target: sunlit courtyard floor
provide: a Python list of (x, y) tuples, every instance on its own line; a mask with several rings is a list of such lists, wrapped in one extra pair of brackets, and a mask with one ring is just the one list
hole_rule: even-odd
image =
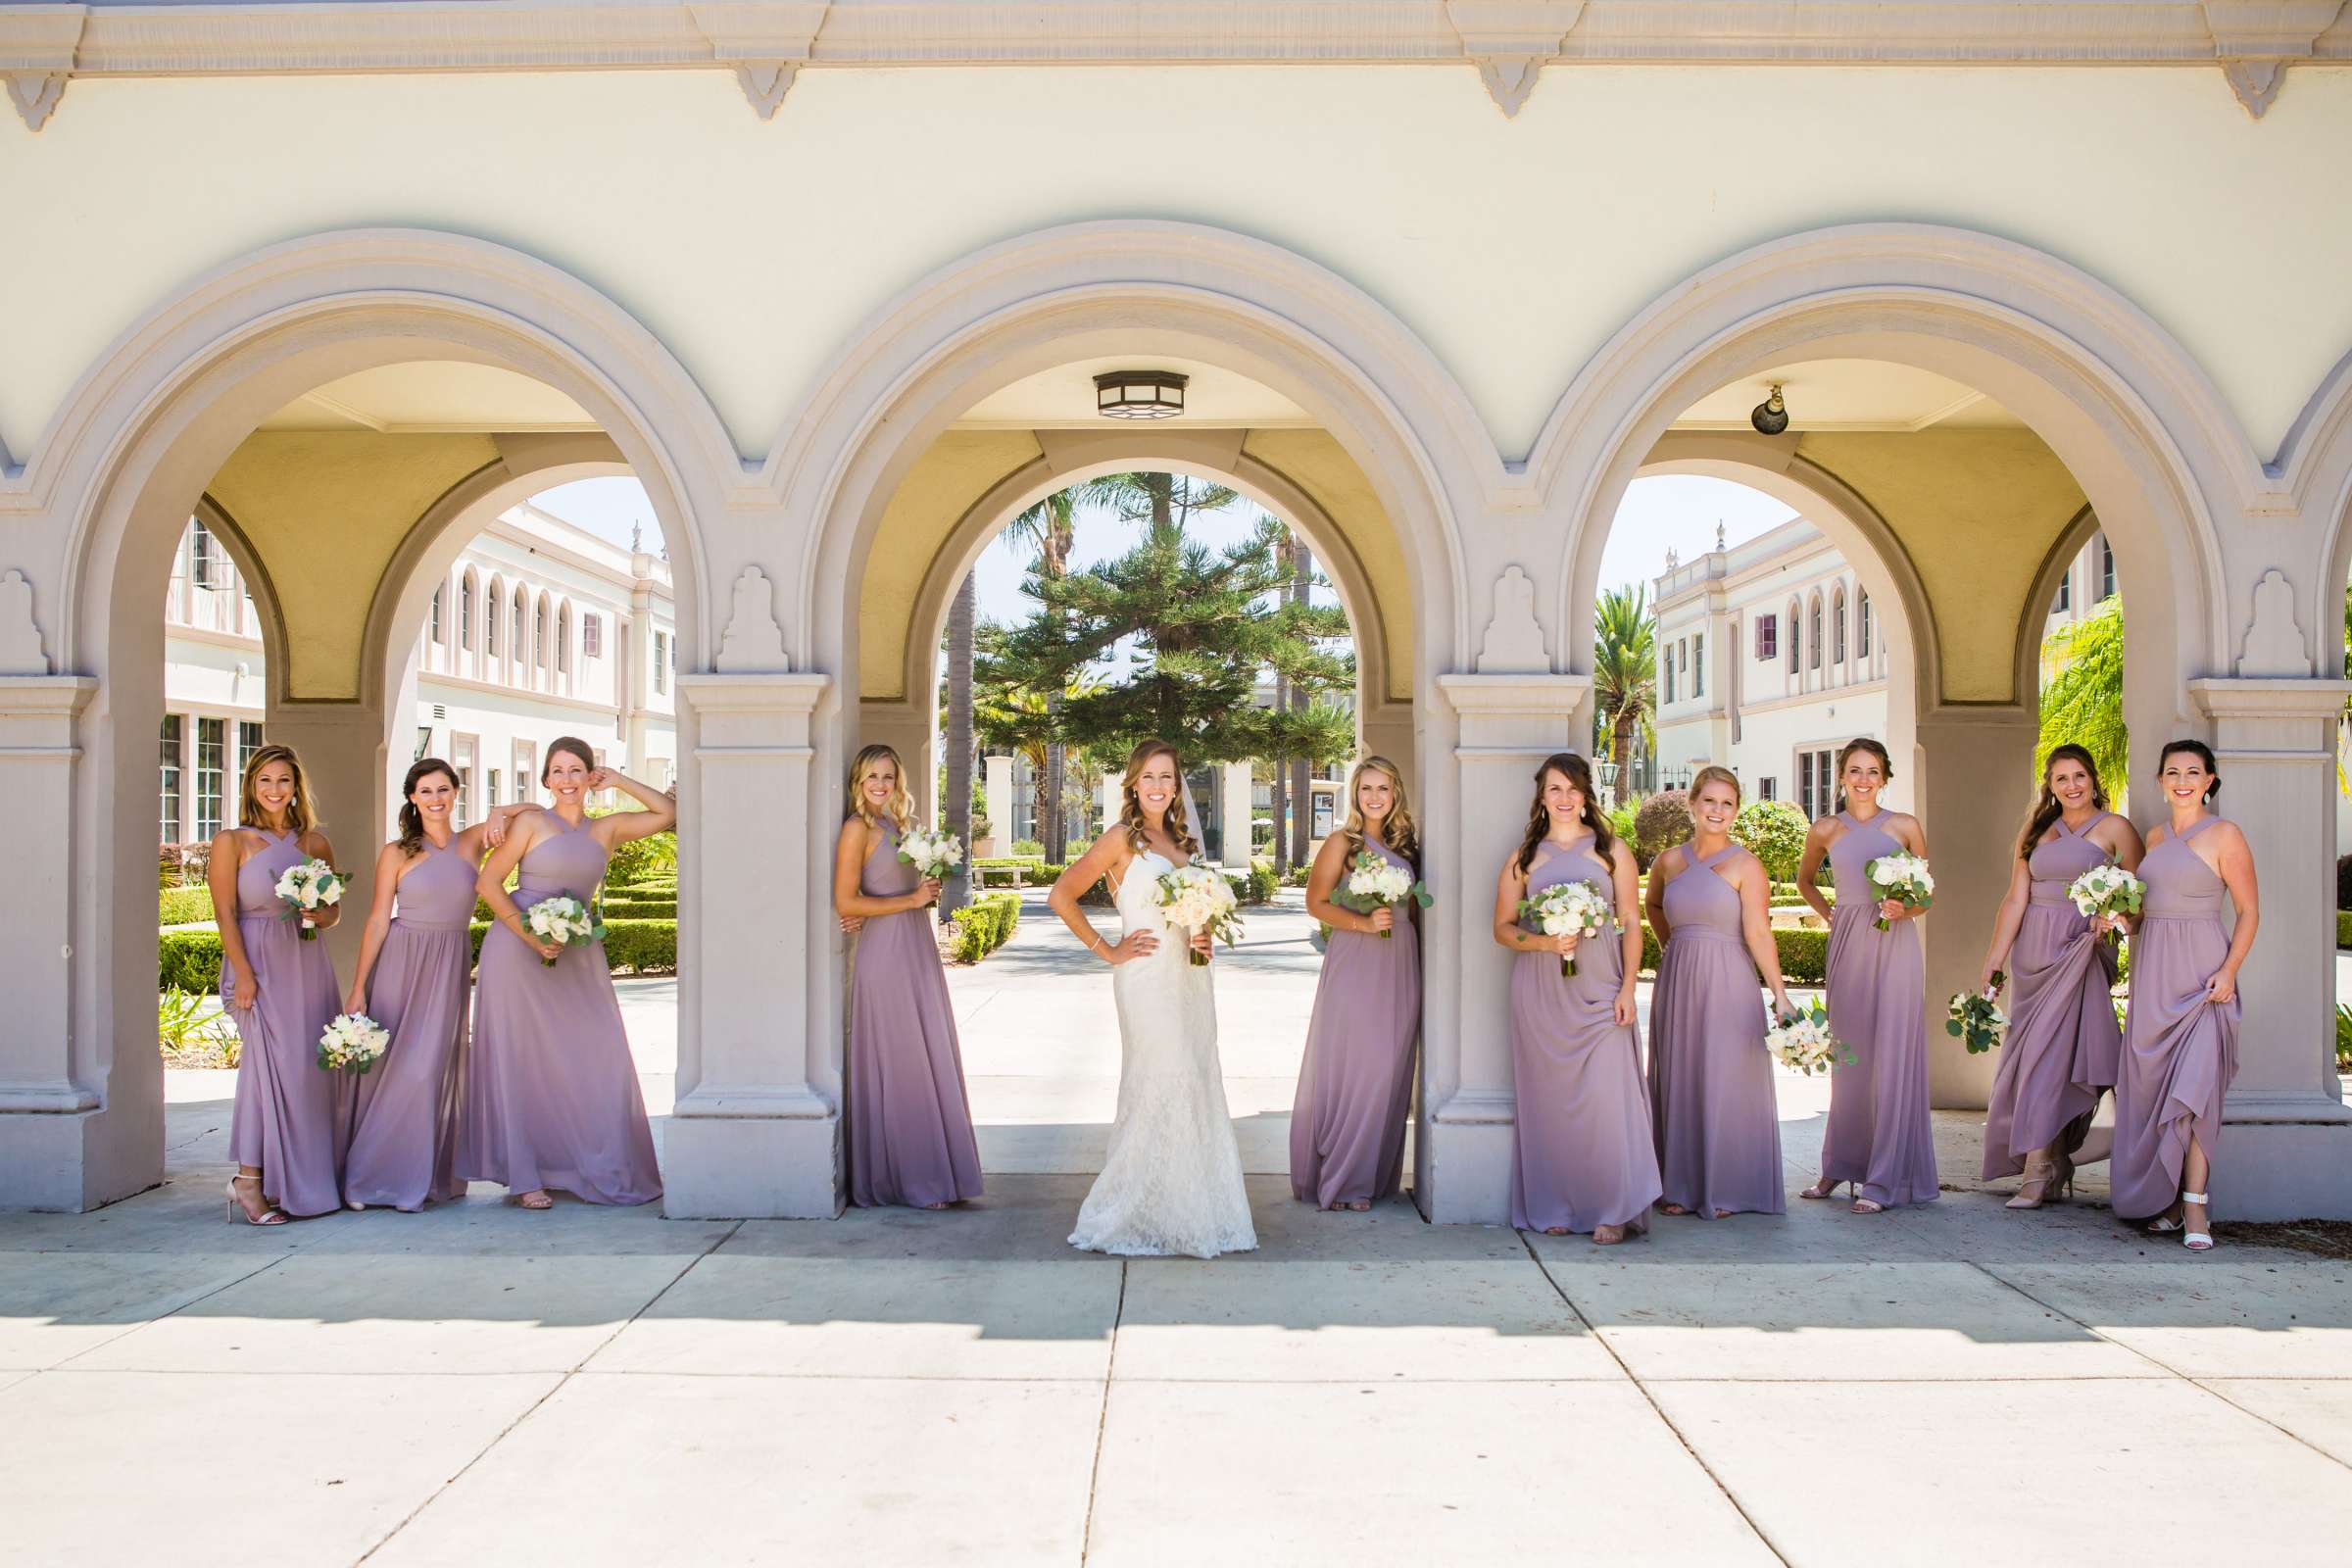
[[(1013, 946), (954, 978), (990, 1194), (963, 1212), (854, 1211), (837, 1222), (666, 1222), (654, 1209), (517, 1211), (490, 1188), (425, 1215), (345, 1214), (264, 1232), (220, 1220), (229, 1075), (172, 1074), (167, 1185), (88, 1216), (0, 1215), (0, 1560), (13, 1564), (828, 1564), (1925, 1563), (2070, 1560), (2340, 1563), (2352, 1539), (2352, 1263), (2237, 1244), (2201, 1258), (2121, 1227), (2093, 1200), (2024, 1214), (1967, 1184), (1932, 1206), (1870, 1218), (1794, 1200), (1787, 1217), (1659, 1221), (1649, 1239), (1613, 1250), (1494, 1228), (1426, 1226), (1406, 1201), (1359, 1215), (1320, 1215), (1289, 1200), (1282, 1139), (1315, 968), (1299, 912), (1254, 912), (1247, 948), (1218, 961), (1228, 1093), (1245, 1144), (1261, 1250), (1215, 1263), (1081, 1256), (1062, 1243), (1112, 1113), (1118, 1050), (1106, 980), (1036, 908)], [(665, 1116), (674, 1058), (669, 981), (625, 986), (649, 1103)], [(1822, 1086), (1785, 1079), (1781, 1114), (1792, 1188), (1811, 1174)], [(1975, 1130), (1958, 1115), (1938, 1123), (1947, 1181), (1975, 1169)]]

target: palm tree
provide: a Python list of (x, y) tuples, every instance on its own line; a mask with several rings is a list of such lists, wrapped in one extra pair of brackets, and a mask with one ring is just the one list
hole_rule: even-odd
[(1627, 759), (1635, 736), (1650, 737), (1655, 707), (1656, 622), (1646, 604), (1646, 585), (1635, 584), (1608, 590), (1596, 602), (1593, 681), (1596, 722), (1606, 737), (1610, 758), (1615, 766), (1614, 803), (1625, 804), (1630, 780)]
[[(967, 572), (954, 602), (948, 625), (950, 713), (947, 741), (947, 800), (944, 812), (951, 832), (965, 847), (967, 866), (969, 858), (973, 757), (972, 672), (976, 602), (975, 576)], [(952, 877), (944, 891), (940, 906), (941, 920), (967, 902), (969, 872)], [(1005, 811), (1010, 803), (992, 803), (993, 809)]]
[[(1307, 863), (1312, 823), (1312, 795), (1309, 786), (1309, 762), (1304, 756), (1294, 758), (1290, 764), (1290, 796), (1296, 815), (1291, 834), (1292, 865)], [(1307, 606), (1313, 571), (1312, 556), (1304, 539), (1294, 532), (1289, 537), (1288, 552), (1294, 574), (1288, 596), (1299, 607)], [(1301, 712), (1310, 705), (1307, 693), (1292, 684), (1288, 691), (1289, 707)]]
[[(1074, 544), (1075, 515), (1086, 487), (1060, 490), (1021, 512), (1005, 527), (1003, 537), (1009, 546), (1030, 545), (1035, 551), (1034, 570), (1042, 577), (1064, 577)], [(1034, 765), (1045, 790), (1042, 834), (1047, 861), (1058, 864), (1068, 859), (1065, 798), (1066, 749), (1058, 738), (1048, 744)], [(1062, 693), (1047, 692), (1045, 701), (1048, 713), (1059, 710)], [(992, 802), (992, 808), (1002, 811), (1006, 808)]]

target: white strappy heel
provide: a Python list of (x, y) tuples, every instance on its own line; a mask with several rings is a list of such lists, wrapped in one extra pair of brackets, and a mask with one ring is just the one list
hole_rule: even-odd
[[(2181, 1241), (2186, 1249), (2194, 1250), (2206, 1250), (2213, 1249), (2214, 1243), (2210, 1234), (2203, 1230), (2185, 1230)], [(2192, 1203), (2207, 1208), (2209, 1216), (2210, 1201), (2208, 1195), (2184, 1192), (2180, 1195), (2183, 1207), (2183, 1226), (2185, 1226), (2185, 1204)]]

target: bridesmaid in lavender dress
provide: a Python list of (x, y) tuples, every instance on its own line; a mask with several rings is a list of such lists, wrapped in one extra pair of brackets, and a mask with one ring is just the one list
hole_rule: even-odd
[(2071, 1187), (2078, 1152), (2102, 1094), (2116, 1082), (2121, 1042), (2110, 996), (2117, 965), (2114, 944), (2069, 902), (2068, 888), (2082, 873), (2109, 861), (2135, 871), (2142, 857), (2141, 839), (2127, 819), (2108, 811), (2093, 757), (2080, 745), (2055, 747), (2046, 761), (2041, 792), (2018, 844), (2010, 890), (2000, 910), (1979, 984), (1988, 996), (2005, 968), (2011, 983), (2010, 1017), (1987, 1108), (1982, 1174), (1986, 1179), (2025, 1173), (2010, 1208), (2034, 1209)]
[(942, 888), (897, 857), (900, 838), (911, 819), (912, 802), (903, 783), (900, 760), (893, 747), (872, 744), (858, 753), (850, 769), (851, 808), (838, 842), (834, 879), (835, 912), (858, 935), (852, 966), (846, 1130), (850, 1201), (857, 1206), (901, 1205), (936, 1209), (982, 1196), (983, 1184), (953, 1012), (930, 910)]
[(330, 905), (291, 922), (274, 890), (284, 870), (308, 858), (333, 864), (332, 847), (318, 829), (316, 810), (297, 757), (285, 746), (257, 749), (243, 770), (238, 827), (220, 833), (212, 844), (209, 878), (222, 949), (222, 997), (241, 1037), (229, 1150), (239, 1168), (228, 1187), (228, 1219), (263, 1226), (329, 1212), (340, 1206), (339, 1176), (348, 1078), (318, 1069), (316, 1054), (320, 1036), (336, 1011), (334, 971), (322, 942), (301, 940), (301, 926), (332, 926), (340, 910)]
[[(2146, 886), (2140, 917), (2118, 921), (2132, 933), (2131, 1002), (2116, 1098), (2115, 1145), (2111, 1164), (2112, 1208), (2121, 1218), (2151, 1218), (2152, 1233), (2183, 1232), (2183, 1245), (2196, 1251), (2211, 1249), (2208, 1199), (2226, 1090), (2236, 1072), (2240, 1007), (2235, 983), (2259, 925), (2258, 886), (2251, 852), (2238, 826), (2210, 814), (2221, 782), (2211, 751), (2197, 741), (2174, 741), (2161, 754), (2159, 783), (2171, 811), (2169, 824), (2153, 829), (2140, 872)], [(2225, 893), (2236, 918), (2226, 936), (2220, 913)]]
[[(530, 934), (523, 912), (544, 899), (565, 895), (591, 905), (612, 848), (672, 828), (677, 816), (669, 795), (597, 764), (586, 741), (563, 736), (550, 743), (541, 782), (554, 798), (552, 808), (523, 820), (482, 866), (475, 887), (499, 922), (482, 943), (477, 968), (471, 1051), (459, 1125), (455, 1179), (493, 1181), (509, 1187), (524, 1209), (552, 1207), (551, 1187), (597, 1204), (633, 1205), (657, 1200), (662, 1190), (653, 1141), (603, 943), (589, 942), (572, 951)], [(617, 786), (643, 808), (591, 819), (584, 811), (587, 793)], [(518, 867), (521, 880), (511, 897), (503, 884)]]
[(1699, 769), (1690, 791), (1694, 837), (1658, 857), (1648, 875), (1645, 910), (1662, 949), (1650, 1012), (1649, 1085), (1665, 1212), (1720, 1219), (1736, 1212), (1782, 1213), (1786, 1205), (1775, 1089), (1757, 982), (1761, 974), (1779, 1012), (1791, 1012), (1769, 925), (1769, 875), (1754, 855), (1729, 839), (1741, 801), (1738, 778), (1726, 767), (1711, 765)]
[(1385, 758), (1374, 756), (1357, 764), (1350, 781), (1351, 811), (1344, 830), (1323, 840), (1305, 888), (1308, 911), (1331, 928), (1310, 1023), (1291, 1123), (1291, 1178), (1295, 1197), (1325, 1209), (1362, 1210), (1399, 1191), (1406, 1121), (1410, 1108), (1420, 998), (1419, 953), (1414, 922), (1384, 904), (1367, 912), (1333, 902), (1358, 855), (1368, 852), (1417, 877), (1418, 841), (1398, 769)]
[[(1494, 940), (1517, 955), (1511, 973), (1511, 1036), (1516, 1104), (1511, 1193), (1512, 1225), (1552, 1235), (1590, 1232), (1595, 1245), (1613, 1245), (1646, 1229), (1648, 1209), (1662, 1195), (1636, 1031), (1636, 984), (1642, 940), (1636, 865), (1629, 848), (1614, 839), (1594, 801), (1589, 765), (1581, 756), (1559, 752), (1542, 763), (1525, 838), (1499, 874), (1494, 923)], [(1604, 893), (1615, 910), (1616, 929), (1591, 939), (1544, 936), (1520, 923), (1518, 905), (1550, 886), (1572, 880), (1587, 881)], [(1576, 975), (1562, 975), (1563, 957), (1576, 959)]]
[(534, 806), (496, 807), (483, 822), (453, 832), (451, 819), (459, 789), (454, 767), (438, 758), (415, 762), (404, 781), (400, 838), (381, 849), (375, 868), (373, 900), (343, 1011), (373, 1017), (392, 1034), (383, 1059), (359, 1079), (344, 1182), (345, 1202), (356, 1211), (371, 1203), (415, 1212), (430, 1200), (464, 1196), (453, 1169), (467, 998), (473, 964), (469, 934), (478, 866), (485, 850), (503, 843), (511, 818)]
[[(1820, 1181), (1799, 1196), (1826, 1200), (1841, 1182), (1856, 1189), (1850, 1211), (1871, 1215), (1892, 1205), (1932, 1201), (1939, 1198), (1929, 1099), (1923, 954), (1913, 910), (1896, 900), (1871, 901), (1866, 866), (1874, 859), (1902, 851), (1926, 858), (1925, 831), (1915, 817), (1881, 807), (1878, 795), (1893, 775), (1885, 746), (1870, 738), (1856, 738), (1838, 754), (1841, 806), (1835, 815), (1816, 820), (1808, 834), (1797, 879), (1801, 896), (1831, 923), (1826, 989), (1831, 1030), (1856, 1059), (1834, 1067)], [(1834, 913), (1815, 882), (1825, 854), (1833, 865), (1838, 898)], [(1889, 929), (1875, 929), (1882, 916)]]

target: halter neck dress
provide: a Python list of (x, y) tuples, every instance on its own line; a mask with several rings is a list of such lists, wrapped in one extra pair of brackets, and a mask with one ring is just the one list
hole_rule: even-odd
[[(1563, 976), (1557, 953), (1523, 951), (1514, 956), (1510, 977), (1511, 1034), (1515, 1103), (1511, 1197), (1512, 1223), (1516, 1228), (1588, 1233), (1604, 1224), (1642, 1231), (1661, 1190), (1636, 1029), (1615, 1023), (1612, 1007), (1622, 980), (1621, 934), (1612, 926), (1578, 944), (1575, 976)], [(1613, 901), (1610, 868), (1594, 854), (1591, 834), (1569, 845), (1540, 843), (1525, 893), (1530, 899), (1556, 883), (1584, 879)]]
[(1922, 943), (1915, 919), (1893, 921), (1886, 932), (1876, 930), (1877, 903), (1871, 896), (1867, 864), (1904, 848), (1883, 824), (1884, 811), (1863, 822), (1841, 808), (1837, 816), (1846, 829), (1829, 851), (1838, 895), (1828, 947), (1826, 996), (1831, 1030), (1855, 1060), (1834, 1064), (1822, 1160), (1825, 1180), (1854, 1182), (1860, 1196), (1886, 1206), (1932, 1201), (1939, 1197), (1930, 1106)]
[(237, 928), (257, 984), (254, 1006), (241, 1012), (234, 1007), (234, 969), (222, 964), (220, 997), (239, 1032), (241, 1049), (230, 1128), (230, 1156), (240, 1165), (260, 1168), (264, 1197), (292, 1215), (306, 1218), (341, 1208), (339, 1181), (351, 1088), (350, 1074), (320, 1070), (316, 1061), (320, 1037), (340, 1008), (333, 968), (323, 940), (301, 941), (298, 922), (287, 918), (274, 887), (284, 871), (306, 858), (297, 835), (253, 828), (267, 841), (264, 848), (246, 853), (237, 872)]
[(1982, 1174), (1987, 1179), (2020, 1174), (2032, 1152), (2058, 1144), (2070, 1151), (2080, 1144), (2103, 1092), (2115, 1083), (2122, 1041), (2110, 995), (2117, 967), (2115, 944), (2092, 933), (2090, 921), (2067, 898), (2073, 880), (2113, 858), (2088, 836), (2110, 813), (2102, 811), (2077, 831), (2058, 818), (2056, 836), (2035, 845), (2028, 858), (2031, 897), (2009, 956), (2009, 1021), (1988, 1102)]
[(1717, 1211), (1785, 1212), (1786, 1200), (1772, 1059), (1765, 1046), (1766, 1024), (1757, 969), (1746, 948), (1740, 893), (1716, 869), (1740, 847), (1731, 844), (1704, 859), (1693, 858), (1664, 886), (1662, 900), (1669, 935), (1660, 957), (1650, 1009), (1649, 1089), (1663, 1200), (1709, 1217)]
[[(1420, 962), (1417, 932), (1407, 905), (1396, 906), (1390, 935), (1334, 929), (1326, 945), (1290, 1127), (1290, 1170), (1295, 1197), (1325, 1208), (1393, 1197), (1399, 1189), (1420, 1014)], [(1412, 863), (1382, 842), (1366, 837), (1364, 849), (1411, 874)]]
[[(981, 1197), (983, 1182), (950, 994), (938, 949), (934, 910), (927, 907), (866, 917), (857, 937), (852, 967), (845, 1120), (850, 1201), (857, 1206), (903, 1205), (924, 1207)], [(874, 835), (861, 867), (859, 889), (867, 897), (890, 898), (911, 893), (922, 880), (915, 866), (898, 858), (898, 831), (886, 822)]]
[[(476, 977), (472, 1046), (459, 1129), (456, 1177), (500, 1183), (515, 1193), (559, 1189), (594, 1204), (634, 1205), (658, 1199), (662, 1191), (656, 1152), (603, 943), (567, 946), (551, 967), (502, 921), (484, 936)], [(560, 894), (590, 904), (609, 858), (585, 817), (539, 840), (524, 855), (514, 902), (521, 911)]]
[(453, 1173), (472, 956), (469, 929), (476, 899), (476, 868), (451, 844), (437, 847), (428, 840), (399, 877), (396, 912), (368, 978), (366, 1010), (393, 1036), (381, 1062), (358, 1080), (356, 1116), (343, 1183), (347, 1200), (415, 1211), (430, 1200), (460, 1198), (466, 1190)]
[(2216, 1163), (2225, 1094), (2238, 1068), (2239, 999), (2217, 1005), (2206, 1000), (2205, 985), (2225, 962), (2230, 943), (2221, 917), (2227, 889), (2219, 876), (2189, 844), (2217, 818), (2207, 816), (2150, 848), (2138, 871), (2146, 885), (2141, 921), (2133, 936), (2129, 1012), (2116, 1090), (2115, 1145), (2110, 1167), (2112, 1207), (2120, 1217), (2138, 1219), (2162, 1214), (2180, 1198), (2184, 1157), (2192, 1133), (2209, 1160)]

